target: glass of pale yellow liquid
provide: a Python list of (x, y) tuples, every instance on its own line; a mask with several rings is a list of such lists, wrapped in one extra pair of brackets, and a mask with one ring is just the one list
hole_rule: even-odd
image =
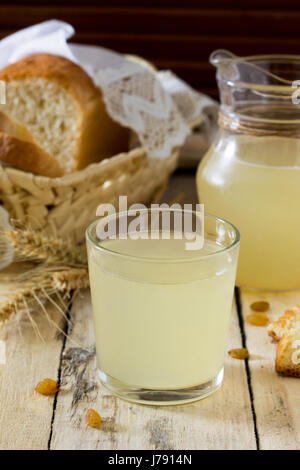
[[(123, 233), (113, 239), (99, 237), (97, 220), (88, 227), (86, 236), (97, 355), (100, 381), (111, 393), (130, 401), (144, 404), (157, 405), (181, 404), (204, 398), (219, 388), (222, 382), (227, 336), (233, 296), (239, 245), (239, 233), (232, 224), (208, 214), (204, 216), (203, 245), (201, 249), (187, 249), (186, 233), (180, 233), (172, 230), (172, 221), (168, 233), (156, 227), (154, 233), (149, 226), (141, 231), (139, 238), (130, 237), (131, 219), (126, 212), (113, 215), (117, 224), (123, 227)], [(176, 215), (185, 220), (185, 211), (179, 208)], [(146, 217), (150, 219), (150, 210), (145, 209)]]

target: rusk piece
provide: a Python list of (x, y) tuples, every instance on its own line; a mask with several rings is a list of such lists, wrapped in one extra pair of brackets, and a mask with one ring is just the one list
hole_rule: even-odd
[(296, 377), (300, 377), (300, 329), (293, 329), (283, 335), (278, 344), (276, 358), (276, 362), (275, 366), (277, 373), (286, 376)]
[(269, 335), (276, 341), (278, 341), (289, 331), (294, 328), (298, 328), (300, 331), (300, 305), (296, 305), (294, 308), (286, 310), (284, 314), (277, 320), (271, 322), (267, 330)]

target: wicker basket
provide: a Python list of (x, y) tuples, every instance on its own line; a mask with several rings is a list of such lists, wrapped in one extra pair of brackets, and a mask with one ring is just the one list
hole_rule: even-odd
[(167, 183), (169, 176), (176, 167), (178, 151), (174, 151), (170, 157), (155, 162), (154, 166), (150, 165), (143, 149), (138, 148), (129, 152), (120, 154), (95, 164), (89, 166), (83, 170), (58, 178), (51, 178), (38, 176), (15, 169), (0, 166), (0, 198), (4, 207), (8, 210), (11, 217), (22, 221), (36, 229), (42, 229), (61, 238), (72, 238), (75, 243), (81, 243), (84, 239), (85, 229), (96, 216), (96, 208), (101, 203), (111, 203), (117, 206), (119, 195), (128, 195), (128, 205), (136, 202), (148, 204), (157, 199)]

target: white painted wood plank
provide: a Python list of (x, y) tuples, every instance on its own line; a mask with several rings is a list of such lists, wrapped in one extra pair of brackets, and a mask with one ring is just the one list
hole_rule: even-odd
[[(253, 326), (245, 323), (247, 345), (252, 357), (249, 362), (254, 399), (254, 404), (257, 422), (259, 440), (261, 449), (300, 449), (300, 380), (296, 378), (282, 377), (277, 375), (274, 368), (276, 345), (272, 344), (265, 327)], [(270, 304), (270, 312), (267, 312), (270, 320), (276, 319), (283, 314), (286, 309), (300, 303), (300, 292), (268, 294), (251, 292), (242, 289), (241, 296), (242, 309), (244, 318), (251, 312), (250, 305), (256, 300), (267, 300)]]
[[(39, 395), (34, 392), (34, 388), (39, 381), (45, 378), (52, 378), (56, 381), (58, 371), (63, 340), (58, 335), (57, 329), (50, 325), (42, 313), (35, 313), (33, 317), (44, 340), (37, 336), (29, 321), (15, 322), (8, 326), (0, 326), (0, 340), (5, 341), (6, 351), (6, 363), (0, 366), (0, 450), (26, 450), (47, 449), (50, 431), (54, 398)], [(47, 309), (53, 320), (60, 324), (61, 315), (57, 310), (48, 306)]]

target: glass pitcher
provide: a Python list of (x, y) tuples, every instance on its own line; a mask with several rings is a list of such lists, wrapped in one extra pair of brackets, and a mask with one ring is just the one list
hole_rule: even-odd
[(269, 55), (240, 58), (227, 51), (215, 51), (210, 58), (211, 63), (217, 67), (217, 78), (221, 99), (219, 118), (220, 131), (216, 140), (200, 163), (197, 173), (197, 184), (200, 202), (205, 204), (205, 211), (230, 221), (238, 228), (241, 234), (240, 254), (237, 278), (237, 284), (244, 287), (266, 290), (290, 290), (300, 288), (300, 110), (298, 89), (300, 85), (300, 56)]

